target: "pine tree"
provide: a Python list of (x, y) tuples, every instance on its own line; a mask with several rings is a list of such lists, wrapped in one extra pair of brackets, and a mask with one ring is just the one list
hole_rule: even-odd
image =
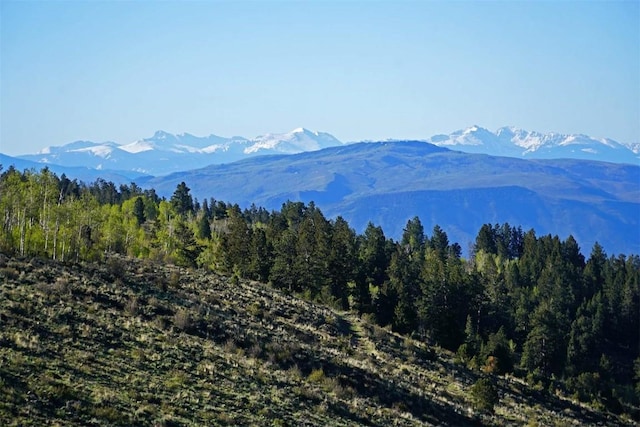
[(177, 187), (175, 191), (172, 196), (170, 201), (174, 209), (177, 214), (183, 216), (194, 213), (194, 207), (193, 200), (190, 194), (190, 190), (187, 186), (183, 180)]
[(202, 249), (197, 243), (193, 231), (189, 228), (187, 223), (183, 219), (178, 219), (176, 225), (175, 233), (177, 244), (176, 252), (177, 254), (177, 264), (189, 267), (196, 267), (196, 261)]
[[(356, 263), (356, 234), (342, 217), (338, 217), (333, 223), (331, 229), (330, 250), (328, 264), (328, 272), (331, 285), (331, 293), (333, 297), (337, 298), (344, 310), (349, 308), (349, 295), (348, 284), (355, 279)], [(363, 295), (359, 297), (367, 297)]]
[(228, 231), (222, 237), (221, 243), (227, 272), (238, 272), (242, 277), (247, 276), (250, 250), (250, 245), (252, 238), (252, 231), (245, 220), (242, 216), (240, 210), (237, 206), (228, 210), (229, 219), (228, 222)]
[(201, 239), (211, 239), (212, 235), (208, 216), (203, 212), (198, 219), (198, 237)]
[(136, 219), (138, 225), (139, 225), (143, 224), (146, 220), (145, 211), (144, 201), (143, 201), (142, 197), (138, 196), (135, 200), (134, 207), (134, 212), (133, 212)]

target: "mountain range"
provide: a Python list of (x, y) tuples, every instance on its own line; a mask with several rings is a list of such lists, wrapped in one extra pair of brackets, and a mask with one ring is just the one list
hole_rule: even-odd
[(97, 143), (89, 141), (77, 141), (58, 147), (47, 147), (38, 153), (18, 156), (22, 159), (42, 163), (76, 167), (87, 167), (100, 170), (110, 169), (127, 170), (150, 175), (161, 175), (173, 172), (203, 167), (212, 164), (227, 163), (253, 156), (268, 154), (290, 154), (319, 149), (342, 144), (334, 137), (326, 133), (313, 132), (303, 128), (299, 128), (285, 134), (267, 134), (250, 139), (239, 137), (224, 138), (213, 134), (206, 137), (200, 137), (185, 133), (176, 135), (158, 130), (152, 137), (142, 139), (123, 145), (112, 142)]
[[(19, 156), (23, 160), (66, 166), (91, 168), (100, 170), (111, 169), (122, 171), (127, 170), (150, 175), (164, 175), (175, 172), (204, 167), (213, 164), (229, 163), (246, 158), (268, 154), (295, 154), (345, 144), (328, 133), (310, 131), (302, 127), (287, 133), (268, 134), (249, 139), (238, 136), (228, 138), (215, 135), (200, 137), (186, 133), (174, 135), (163, 131), (157, 131), (153, 136), (122, 145), (112, 142), (77, 141), (58, 147), (47, 147), (38, 153)], [(640, 164), (640, 144), (625, 145), (609, 139), (597, 139), (578, 134), (572, 135), (531, 132), (511, 127), (502, 127), (494, 133), (477, 125), (445, 135), (436, 135), (422, 141), (469, 153), (479, 153), (520, 158), (544, 159), (565, 158), (596, 160), (620, 163)]]
[(419, 215), (427, 232), (437, 223), (466, 250), (483, 224), (508, 222), (526, 229), (533, 228), (539, 234), (556, 234), (563, 238), (573, 235), (587, 254), (596, 241), (613, 253), (640, 253), (640, 166), (572, 159), (555, 160), (521, 159), (459, 152), (420, 141), (388, 141), (384, 142), (358, 143), (291, 155), (263, 156), (223, 165), (213, 165), (200, 169), (141, 180), (142, 186), (155, 188), (159, 195), (170, 197), (179, 183), (183, 181), (191, 188), (192, 195), (200, 200), (211, 197), (245, 207), (253, 203), (268, 209), (279, 209), (286, 200), (314, 202), (330, 217), (342, 216), (358, 231), (363, 231), (369, 221), (381, 226), (390, 237), (399, 238), (408, 219)]
[(533, 131), (528, 131), (512, 127), (503, 127), (493, 132), (478, 126), (472, 126), (464, 130), (460, 130), (448, 135), (436, 135), (426, 141), (437, 145), (442, 146), (470, 153), (479, 153), (503, 156), (537, 159), (552, 159), (567, 158), (606, 161), (610, 162), (640, 164), (640, 144), (626, 145), (607, 138), (597, 139), (581, 134), (540, 133)]

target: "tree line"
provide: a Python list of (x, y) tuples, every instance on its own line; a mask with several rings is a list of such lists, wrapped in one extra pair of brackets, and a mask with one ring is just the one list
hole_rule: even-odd
[(417, 216), (407, 222), (400, 240), (389, 239), (380, 227), (370, 223), (360, 235), (341, 217), (328, 220), (314, 203), (286, 202), (278, 212), (252, 206), (245, 209), (212, 198), (198, 201), (182, 181), (169, 200), (159, 197), (154, 190), (143, 190), (134, 183), (118, 186), (100, 179), (90, 185), (53, 174), (48, 169), (19, 171), (12, 167), (0, 173), (1, 252), (21, 256), (42, 256), (66, 262), (98, 261), (110, 252), (220, 272), (237, 277), (270, 283), (273, 287), (370, 318), (372, 322), (456, 352), (459, 362), (487, 373), (521, 375), (541, 389), (563, 392), (615, 411), (635, 411), (640, 402), (640, 258), (636, 255), (608, 256), (597, 242), (586, 259), (573, 237), (543, 236), (507, 224), (483, 225), (468, 260), (461, 256), (461, 248), (436, 224), (428, 234)]

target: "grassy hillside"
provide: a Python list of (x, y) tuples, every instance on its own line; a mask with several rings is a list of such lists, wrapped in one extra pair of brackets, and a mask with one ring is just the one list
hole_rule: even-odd
[(452, 354), (379, 328), (351, 314), (338, 312), (274, 290), (265, 285), (156, 263), (113, 257), (103, 264), (63, 264), (39, 259), (19, 260), (0, 256), (0, 425), (264, 425), (268, 426), (333, 425), (586, 425), (626, 425), (623, 420), (557, 396), (554, 391), (534, 389), (516, 378), (493, 377), (500, 398), (494, 413), (474, 409), (471, 388), (482, 375), (455, 363)]

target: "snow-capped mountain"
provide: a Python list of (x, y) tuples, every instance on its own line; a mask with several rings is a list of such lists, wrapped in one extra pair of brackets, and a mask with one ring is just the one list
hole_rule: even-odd
[(315, 132), (302, 128), (299, 128), (285, 134), (267, 134), (256, 138), (252, 141), (252, 145), (248, 147), (244, 150), (246, 154), (258, 152), (261, 150), (274, 150), (284, 153), (292, 154), (309, 151), (313, 151), (343, 144), (329, 133)]
[(640, 144), (630, 145), (625, 145), (607, 138), (597, 139), (581, 134), (565, 135), (567, 134), (533, 132), (511, 127), (501, 127), (495, 133), (478, 126), (473, 126), (464, 130), (460, 130), (448, 135), (437, 135), (430, 138), (427, 142), (452, 149), (465, 152), (524, 158), (551, 159), (566, 158), (583, 159), (636, 164), (640, 163)]
[[(41, 163), (75, 167), (86, 167), (101, 170), (119, 170), (154, 175), (164, 175), (174, 172), (200, 168), (213, 164), (229, 163), (250, 157), (267, 154), (293, 154), (344, 145), (329, 133), (316, 132), (301, 128), (285, 133), (270, 133), (249, 139), (241, 136), (227, 137), (212, 135), (201, 137), (186, 133), (176, 134), (158, 131), (152, 136), (125, 144), (110, 142), (97, 143), (89, 141), (77, 141), (58, 147), (47, 147), (36, 154), (19, 156), (23, 159)], [(572, 158), (634, 164), (640, 164), (640, 143), (624, 145), (610, 139), (597, 139), (581, 134), (570, 135), (532, 132), (512, 127), (501, 127), (495, 133), (478, 126), (472, 126), (466, 129), (456, 131), (448, 135), (436, 135), (423, 141), (458, 151), (522, 158), (545, 159)]]
[(227, 138), (214, 135), (199, 137), (186, 133), (174, 135), (163, 131), (157, 131), (153, 136), (122, 145), (114, 142), (97, 143), (89, 141), (76, 141), (62, 146), (45, 148), (36, 154), (19, 156), (20, 158), (41, 163), (88, 167), (96, 169), (107, 169), (130, 170), (151, 175), (163, 175), (173, 172), (198, 168), (213, 164), (228, 163), (252, 156), (268, 154), (292, 154), (320, 149), (343, 144), (329, 133), (315, 132), (300, 127), (290, 132), (279, 134), (272, 133), (249, 139), (237, 136)]

